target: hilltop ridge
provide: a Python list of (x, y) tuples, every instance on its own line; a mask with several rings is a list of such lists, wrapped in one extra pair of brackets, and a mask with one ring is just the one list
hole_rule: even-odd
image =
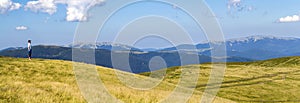
[[(228, 63), (225, 74), (223, 79), (224, 79), (217, 96), (227, 99), (242, 103), (245, 102), (300, 102), (299, 92), (300, 90), (300, 56), (290, 57), (277, 58), (268, 60), (251, 62), (241, 63), (243, 62)], [(207, 84), (211, 71), (212, 63), (206, 63), (208, 64), (193, 65), (189, 65), (181, 67), (174, 67), (153, 72), (161, 72), (166, 71), (164, 82), (165, 81), (176, 84), (179, 80), (181, 75), (191, 75), (196, 72), (192, 68), (200, 68), (200, 74), (196, 90), (203, 91), (207, 88), (215, 88), (218, 84)], [(188, 74), (181, 74), (181, 68), (191, 68)], [(142, 75), (148, 76), (151, 73), (142, 73)]]
[[(86, 102), (78, 88), (73, 69), (73, 62), (69, 61), (57, 60), (33, 59), (30, 61), (24, 58), (0, 57), (0, 102), (63, 102), (82, 103)], [(124, 72), (108, 68), (97, 66), (96, 68), (100, 76), (100, 78), (103, 82), (107, 90), (114, 96), (122, 101), (126, 103), (135, 103), (139, 102), (148, 103), (156, 103), (165, 98), (172, 92), (176, 85), (165, 82), (161, 82), (158, 86), (150, 90), (143, 90), (135, 89), (128, 87), (121, 82), (116, 75), (115, 72), (121, 73), (124, 77), (131, 75), (142, 78), (147, 78), (147, 77), (139, 75)], [(203, 93), (195, 91), (191, 98), (189, 100), (190, 103), (198, 102), (202, 94)], [(214, 101), (216, 103), (224, 102), (225, 103), (232, 102), (232, 101), (216, 97)], [(156, 81), (156, 79), (149, 79), (153, 81)], [(80, 64), (89, 66), (88, 64)], [(184, 95), (184, 92), (181, 93)]]

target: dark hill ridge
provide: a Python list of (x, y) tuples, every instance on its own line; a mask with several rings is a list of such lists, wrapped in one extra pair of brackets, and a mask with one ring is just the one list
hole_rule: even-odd
[[(95, 49), (96, 63), (98, 65), (113, 68), (119, 69), (127, 72), (129, 68), (124, 65), (128, 64), (123, 61), (117, 61), (121, 65), (113, 66), (111, 62), (111, 55), (115, 54), (120, 56), (120, 58), (127, 55), (129, 53), (130, 57), (129, 59), (131, 68), (133, 73), (137, 73), (146, 72), (150, 71), (148, 64), (153, 57), (158, 56), (162, 58), (166, 61), (167, 67), (187, 65), (185, 64), (181, 64), (179, 52), (184, 54), (184, 56), (191, 57), (199, 56), (199, 63), (210, 62), (212, 58), (210, 54), (212, 49), (209, 43), (202, 43), (195, 45), (197, 49), (196, 51), (192, 49), (194, 45), (187, 44), (169, 48), (161, 49), (148, 49), (144, 50), (125, 45), (106, 42), (104, 43), (89, 44), (87, 43), (79, 43), (74, 45), (62, 46), (45, 46), (41, 45), (33, 47), (33, 57), (36, 58), (57, 59), (64, 60), (72, 60), (72, 48), (91, 49)], [(300, 39), (298, 38), (284, 38), (269, 36), (252, 36), (243, 38), (227, 40), (225, 43), (227, 51), (227, 57), (221, 57), (227, 59), (227, 62), (247, 62), (257, 60), (263, 60), (282, 57), (291, 56), (300, 56)], [(26, 57), (27, 53), (26, 48), (10, 48), (0, 51), (0, 55), (6, 56), (17, 57)], [(223, 42), (212, 42), (212, 44), (217, 45)], [(197, 54), (190, 54), (191, 51), (199, 53)], [(160, 69), (162, 68), (154, 68), (154, 70)], [(180, 50), (176, 49), (180, 47)]]
[[(163, 52), (157, 51), (148, 52), (132, 51), (112, 51), (105, 49), (96, 49), (95, 51), (96, 65), (105, 66), (105, 67), (114, 68), (125, 71), (128, 71), (128, 68), (124, 68), (124, 65), (128, 64), (127, 63), (123, 63), (123, 61), (118, 61), (119, 64), (117, 68), (112, 65), (111, 59), (111, 55), (119, 55), (120, 58), (124, 56), (129, 54), (130, 67), (132, 68), (132, 72), (134, 73), (149, 72), (150, 70), (148, 63), (149, 64), (150, 60), (154, 57), (158, 56), (164, 59), (167, 65), (166, 64), (167, 67), (180, 66), (182, 65), (180, 59), (180, 55), (179, 57), (178, 51)], [(53, 46), (46, 46), (40, 45), (38, 46), (33, 46), (33, 58), (58, 59), (61, 60), (72, 60), (72, 48), (67, 47)], [(26, 58), (27, 56), (27, 50), (28, 49), (24, 48), (23, 49), (5, 50), (0, 52), (0, 55), (4, 56), (15, 57)], [(200, 62), (196, 64), (209, 62), (211, 61), (211, 57), (203, 55), (184, 53), (184, 56), (189, 57), (191, 57), (198, 56)], [(243, 61), (250, 61), (252, 60), (244, 58), (238, 57), (228, 57), (227, 60), (231, 62)], [(162, 68), (153, 68), (156, 70)], [(85, 49), (88, 50), (90, 49)], [(184, 64), (187, 65), (189, 64)]]

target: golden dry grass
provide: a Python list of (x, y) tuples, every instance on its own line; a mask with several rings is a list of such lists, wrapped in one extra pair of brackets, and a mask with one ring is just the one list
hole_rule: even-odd
[[(238, 102), (300, 102), (300, 57), (287, 57), (285, 58), (281, 58), (264, 61), (260, 61), (247, 63), (228, 63), (223, 82), (217, 96)], [(177, 83), (181, 73), (181, 68), (198, 68), (200, 67), (201, 71), (196, 89), (203, 92), (206, 88), (210, 73), (212, 64), (202, 64), (200, 65), (192, 65), (180, 67), (174, 67), (167, 69), (167, 74), (164, 80), (170, 83)], [(213, 88), (217, 84), (209, 84), (208, 88), (209, 87)], [(151, 73), (142, 73), (142, 75), (148, 76)], [(191, 69), (190, 73), (193, 73), (192, 69)], [(155, 72), (161, 72), (161, 70)]]
[[(30, 61), (26, 59), (16, 58), (0, 57), (0, 102), (3, 103), (46, 103), (58, 102), (65, 103), (79, 103), (86, 102), (80, 91), (76, 81), (75, 76), (73, 69), (73, 62), (57, 60), (34, 59)], [(171, 83), (165, 82), (160, 83), (158, 86), (150, 90), (140, 90), (131, 88), (123, 84), (117, 77), (115, 71), (126, 77), (127, 76), (132, 75), (139, 78), (148, 78), (150, 82), (154, 82), (158, 80), (152, 79), (144, 76), (132, 74), (114, 70), (109, 68), (100, 67), (96, 67), (101, 79), (109, 93), (125, 103), (155, 103), (160, 101), (167, 97), (172, 92), (176, 85)], [(193, 103), (199, 102), (201, 97), (202, 93), (196, 90), (191, 97), (188, 102)], [(180, 102), (180, 97), (191, 91), (189, 88), (180, 87), (185, 91), (179, 93), (175, 99), (168, 102)], [(219, 103), (227, 103), (232, 101), (220, 98), (215, 98), (214, 102)], [(87, 64), (83, 64), (81, 65), (92, 66)], [(108, 102), (107, 100), (102, 102)]]

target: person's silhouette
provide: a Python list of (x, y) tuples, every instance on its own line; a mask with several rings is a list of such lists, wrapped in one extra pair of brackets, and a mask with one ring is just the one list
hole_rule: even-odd
[(31, 60), (32, 53), (31, 40), (28, 40), (28, 59)]

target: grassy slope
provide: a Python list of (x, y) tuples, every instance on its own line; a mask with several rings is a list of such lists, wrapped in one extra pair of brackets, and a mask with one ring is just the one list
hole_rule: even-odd
[[(29, 61), (26, 59), (18, 58), (14, 58), (0, 57), (0, 102), (23, 102), (28, 103), (43, 102), (75, 102), (77, 103), (86, 102), (80, 92), (77, 86), (73, 70), (73, 63), (68, 61), (53, 60), (35, 59)], [(125, 102), (144, 102), (148, 103), (153, 102), (158, 102), (165, 97), (170, 94), (175, 87), (175, 85), (165, 82), (162, 83), (155, 88), (151, 90), (145, 91), (132, 89), (125, 86), (119, 81), (115, 74), (114, 70), (107, 68), (101, 67), (97, 67), (98, 72), (101, 77), (100, 77), (111, 94), (115, 96), (119, 99)], [(198, 102), (201, 96), (202, 92), (195, 91), (195, 92), (188, 102)], [(233, 102), (225, 99), (217, 98), (213, 101), (218, 103), (222, 102)], [(128, 75), (133, 75), (135, 74), (130, 74), (119, 71), (116, 71)], [(145, 76), (136, 75), (137, 77), (146, 78)]]
[[(219, 92), (217, 96), (239, 102), (300, 102), (300, 57), (288, 57), (284, 58), (281, 58), (264, 61), (253, 62), (249, 63), (228, 63), (223, 83)], [(199, 68), (200, 65), (201, 70), (200, 77), (198, 81), (197, 90), (202, 91), (205, 89), (211, 69), (211, 64), (203, 64), (197, 65), (184, 66), (184, 68)], [(172, 83), (177, 83), (181, 73), (181, 67), (174, 67), (168, 69), (164, 81)], [(148, 75), (151, 73), (144, 73), (142, 75)], [(193, 69), (188, 73), (194, 73)], [(214, 83), (209, 86), (214, 87)], [(161, 72), (164, 70), (156, 71), (157, 72)]]

